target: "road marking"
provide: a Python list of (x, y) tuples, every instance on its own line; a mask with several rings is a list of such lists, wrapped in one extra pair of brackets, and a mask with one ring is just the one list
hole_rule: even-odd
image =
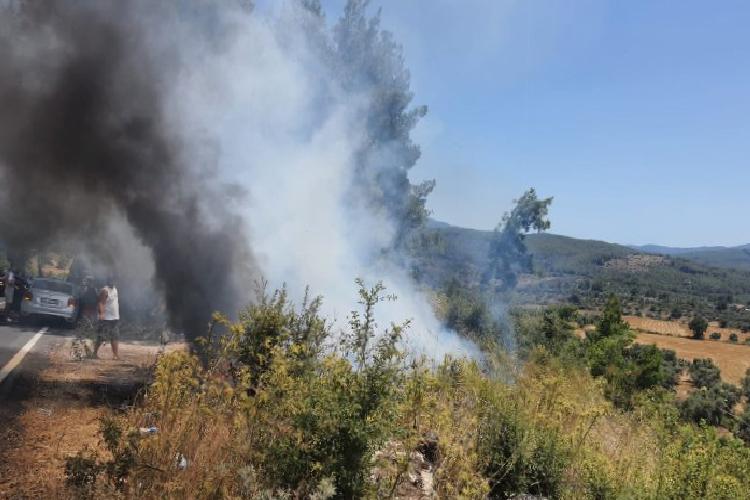
[(34, 346), (41, 337), (47, 332), (48, 328), (44, 327), (37, 332), (8, 362), (0, 371), (0, 385), (12, 371), (15, 368), (19, 365), (26, 355)]

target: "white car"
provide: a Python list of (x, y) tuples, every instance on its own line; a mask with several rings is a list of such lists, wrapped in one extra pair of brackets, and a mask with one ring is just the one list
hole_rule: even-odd
[(24, 294), (21, 306), (21, 317), (55, 317), (62, 318), (71, 324), (75, 323), (78, 317), (79, 304), (77, 286), (71, 283), (54, 278), (35, 278), (30, 281), (28, 289)]

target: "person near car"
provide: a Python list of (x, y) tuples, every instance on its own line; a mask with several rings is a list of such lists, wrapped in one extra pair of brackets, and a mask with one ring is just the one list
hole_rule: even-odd
[(80, 295), (80, 313), (82, 318), (89, 324), (88, 322), (95, 322), (98, 317), (98, 303), (99, 299), (91, 277), (83, 278)]
[(10, 312), (13, 307), (14, 296), (15, 286), (15, 274), (12, 268), (9, 268), (7, 272), (5, 288), (6, 310), (6, 318), (9, 323), (11, 321)]
[(98, 298), (98, 311), (99, 319), (97, 337), (94, 348), (94, 357), (98, 357), (98, 351), (104, 341), (109, 339), (112, 349), (113, 357), (115, 360), (119, 359), (119, 355), (118, 351), (119, 345), (119, 300), (118, 291), (115, 285), (113, 277), (109, 277), (106, 282), (106, 285), (100, 290)]
[(12, 310), (16, 316), (19, 316), (21, 312), (21, 306), (25, 295), (28, 290), (28, 285), (29, 281), (26, 276), (25, 271), (21, 270), (20, 272), (14, 272), (14, 284), (13, 299)]

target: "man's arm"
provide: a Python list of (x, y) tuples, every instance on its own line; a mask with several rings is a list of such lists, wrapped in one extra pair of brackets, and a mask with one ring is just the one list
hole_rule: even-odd
[(102, 289), (99, 294), (98, 299), (98, 313), (99, 319), (103, 319), (104, 317), (105, 306), (108, 296), (106, 289)]

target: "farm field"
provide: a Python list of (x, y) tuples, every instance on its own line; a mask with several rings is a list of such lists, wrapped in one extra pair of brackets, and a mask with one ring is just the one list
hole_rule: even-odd
[(681, 337), (690, 337), (690, 331), (687, 325), (683, 323), (675, 321), (670, 321), (658, 320), (637, 316), (623, 316), (623, 319), (629, 324), (632, 329), (643, 332), (648, 333)]
[(673, 349), (678, 357), (690, 360), (697, 358), (712, 358), (721, 371), (722, 379), (727, 382), (734, 384), (739, 384), (746, 371), (750, 366), (750, 346), (739, 344), (733, 344), (721, 341), (699, 340), (662, 334), (655, 334), (639, 331), (636, 338), (636, 342), (642, 344), (653, 344), (660, 348)]
[[(623, 316), (623, 318), (630, 326), (633, 329), (640, 332), (681, 337), (691, 337), (691, 333), (687, 323), (679, 321), (656, 320), (648, 318), (636, 316)], [(718, 332), (721, 336), (721, 342), (728, 341), (730, 334), (735, 333), (738, 337), (738, 342), (741, 343), (750, 336), (748, 333), (742, 333), (739, 329), (733, 328), (720, 328), (717, 322), (710, 322), (706, 334), (707, 340), (711, 332)]]

